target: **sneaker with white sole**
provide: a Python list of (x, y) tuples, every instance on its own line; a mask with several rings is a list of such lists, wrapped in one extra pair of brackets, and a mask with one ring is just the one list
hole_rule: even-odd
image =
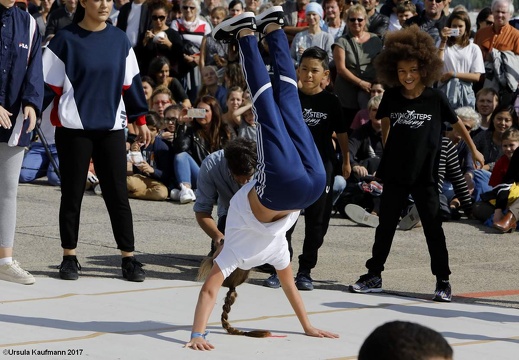
[(260, 34), (264, 34), (266, 28), (268, 24), (274, 23), (282, 27), (285, 25), (284, 18), (284, 14), (282, 6), (274, 6), (266, 10), (256, 16), (256, 20), (257, 30)]
[(253, 12), (245, 12), (222, 22), (215, 27), (212, 32), (213, 38), (218, 41), (229, 42), (237, 38), (239, 32), (243, 29), (249, 29), (253, 31), (257, 30), (255, 15)]
[(179, 194), (179, 200), (181, 204), (186, 204), (196, 200), (196, 198), (194, 192), (191, 188), (186, 187), (185, 185), (181, 184), (180, 187), (181, 188)]
[(348, 204), (345, 208), (345, 212), (348, 217), (353, 221), (358, 224), (364, 225), (376, 228), (379, 224), (379, 217), (368, 212), (362, 207), (355, 204)]
[(21, 284), (28, 285), (35, 283), (35, 279), (28, 271), (24, 270), (16, 260), (15, 260), (10, 263), (2, 265), (0, 265), (0, 280), (2, 280)]
[(170, 195), (170, 199), (173, 201), (180, 201), (180, 190), (175, 188), (171, 190)]
[(408, 213), (403, 217), (399, 223), (399, 229), (404, 230), (410, 230), (416, 226), (420, 221), (420, 218), (415, 204), (413, 204), (410, 209)]
[(380, 276), (368, 273), (364, 275), (360, 276), (359, 280), (354, 284), (349, 286), (349, 291), (355, 293), (365, 293), (378, 292), (382, 292), (382, 280)]

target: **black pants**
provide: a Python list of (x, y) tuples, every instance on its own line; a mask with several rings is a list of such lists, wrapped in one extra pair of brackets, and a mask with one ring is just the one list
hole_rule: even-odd
[[(324, 164), (326, 175), (326, 185), (325, 189), (318, 200), (304, 210), (305, 224), (305, 235), (302, 252), (299, 256), (299, 268), (298, 272), (310, 273), (312, 269), (316, 266), (318, 258), (318, 251), (324, 242), (324, 238), (327, 232), (331, 215), (333, 196), (333, 184), (334, 180), (333, 171), (333, 165), (330, 161)], [(293, 253), (291, 243), (291, 236), (295, 226), (287, 232), (287, 238), (291, 257)]]
[(384, 269), (384, 265), (389, 254), (394, 236), (401, 212), (407, 204), (408, 195), (411, 194), (415, 202), (421, 221), (431, 259), (431, 269), (433, 274), (440, 280), (448, 280), (450, 274), (451, 274), (448, 263), (448, 254), (445, 237), (442, 227), (442, 223), (440, 213), (439, 198), (437, 185), (433, 184), (423, 185), (400, 185), (388, 183), (384, 183), (384, 188), (381, 197), (379, 220), (379, 225), (376, 230), (375, 237), (375, 241), (372, 251), (372, 258), (366, 262), (366, 266), (371, 274), (380, 274)]
[(97, 176), (101, 185), (104, 199), (111, 221), (113, 233), (119, 249), (126, 252), (134, 252), (134, 239), (132, 215), (128, 199), (128, 194), (126, 182), (126, 159), (125, 136), (123, 130), (111, 131), (90, 131), (57, 127), (55, 135), (55, 139), (59, 160), (59, 168), (61, 175), (61, 199), (59, 217), (59, 221), (61, 242), (64, 249), (73, 249), (77, 248), (81, 206), (90, 159), (93, 159)]

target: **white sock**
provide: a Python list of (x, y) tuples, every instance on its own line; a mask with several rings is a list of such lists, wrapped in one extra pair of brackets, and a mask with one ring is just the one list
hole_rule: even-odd
[(7, 257), (3, 258), (0, 258), (0, 266), (12, 263), (13, 261), (12, 257)]

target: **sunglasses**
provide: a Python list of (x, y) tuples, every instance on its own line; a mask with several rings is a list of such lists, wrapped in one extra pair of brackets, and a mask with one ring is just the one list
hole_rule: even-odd
[(353, 1), (349, 0), (351, 1), (346, 0), (345, 3), (345, 4), (354, 5), (358, 4), (358, 1), (354, 0)]
[(161, 16), (153, 15), (151, 17), (153, 21), (158, 21), (156, 20), (163, 21), (166, 19), (166, 16), (162, 15)]
[(432, 2), (436, 2), (438, 4), (444, 1), (445, 0), (429, 0)]
[(485, 20), (486, 25), (489, 26), (491, 26), (495, 23), (493, 21)]
[(365, 20), (362, 18), (348, 18), (349, 21), (353, 23), (356, 22), (361, 23)]
[(179, 119), (176, 117), (165, 117), (164, 120), (164, 122), (169, 124), (173, 124), (177, 123)]
[(191, 9), (189, 10), (194, 10), (197, 8), (194, 6), (182, 6), (182, 9), (185, 10)]

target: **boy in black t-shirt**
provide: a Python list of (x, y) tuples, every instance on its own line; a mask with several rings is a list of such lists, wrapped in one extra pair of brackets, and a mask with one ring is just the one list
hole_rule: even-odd
[[(326, 173), (326, 187), (320, 198), (310, 206), (305, 209), (305, 235), (302, 253), (299, 257), (299, 268), (296, 278), (296, 285), (299, 290), (312, 290), (313, 286), (310, 273), (317, 263), (318, 251), (322, 244), (329, 225), (332, 207), (334, 174), (333, 167), (336, 158), (331, 135), (336, 132), (343, 159), (342, 174), (346, 180), (352, 172), (349, 159), (347, 127), (342, 120), (342, 109), (337, 96), (321, 88), (321, 80), (330, 74), (327, 53), (319, 47), (311, 47), (302, 54), (299, 67), (297, 71), (300, 84), (299, 97), (301, 103), (304, 121), (309, 127), (322, 159)], [(287, 233), (290, 251), (290, 237)]]
[(446, 243), (441, 220), (437, 182), (439, 157), (441, 146), (441, 121), (448, 121), (460, 134), (471, 150), (475, 162), (484, 163), (483, 157), (477, 150), (469, 134), (463, 124), (450, 107), (447, 99), (443, 93), (430, 87), (441, 76), (442, 62), (435, 54), (437, 50), (430, 36), (415, 26), (410, 27), (387, 35), (384, 48), (375, 61), (378, 79), (393, 87), (385, 92), (376, 117), (382, 120), (382, 140), (385, 145), (384, 152), (377, 174), (384, 184), (384, 191), (381, 198), (379, 222), (372, 251), (372, 258), (367, 261), (368, 272), (348, 289), (352, 292), (365, 293), (382, 291), (381, 273), (389, 253), (401, 211), (405, 205), (409, 194), (412, 195), (421, 219), (431, 259), (431, 269), (437, 280), (433, 300), (449, 302), (452, 296), (449, 280), (450, 273)]

